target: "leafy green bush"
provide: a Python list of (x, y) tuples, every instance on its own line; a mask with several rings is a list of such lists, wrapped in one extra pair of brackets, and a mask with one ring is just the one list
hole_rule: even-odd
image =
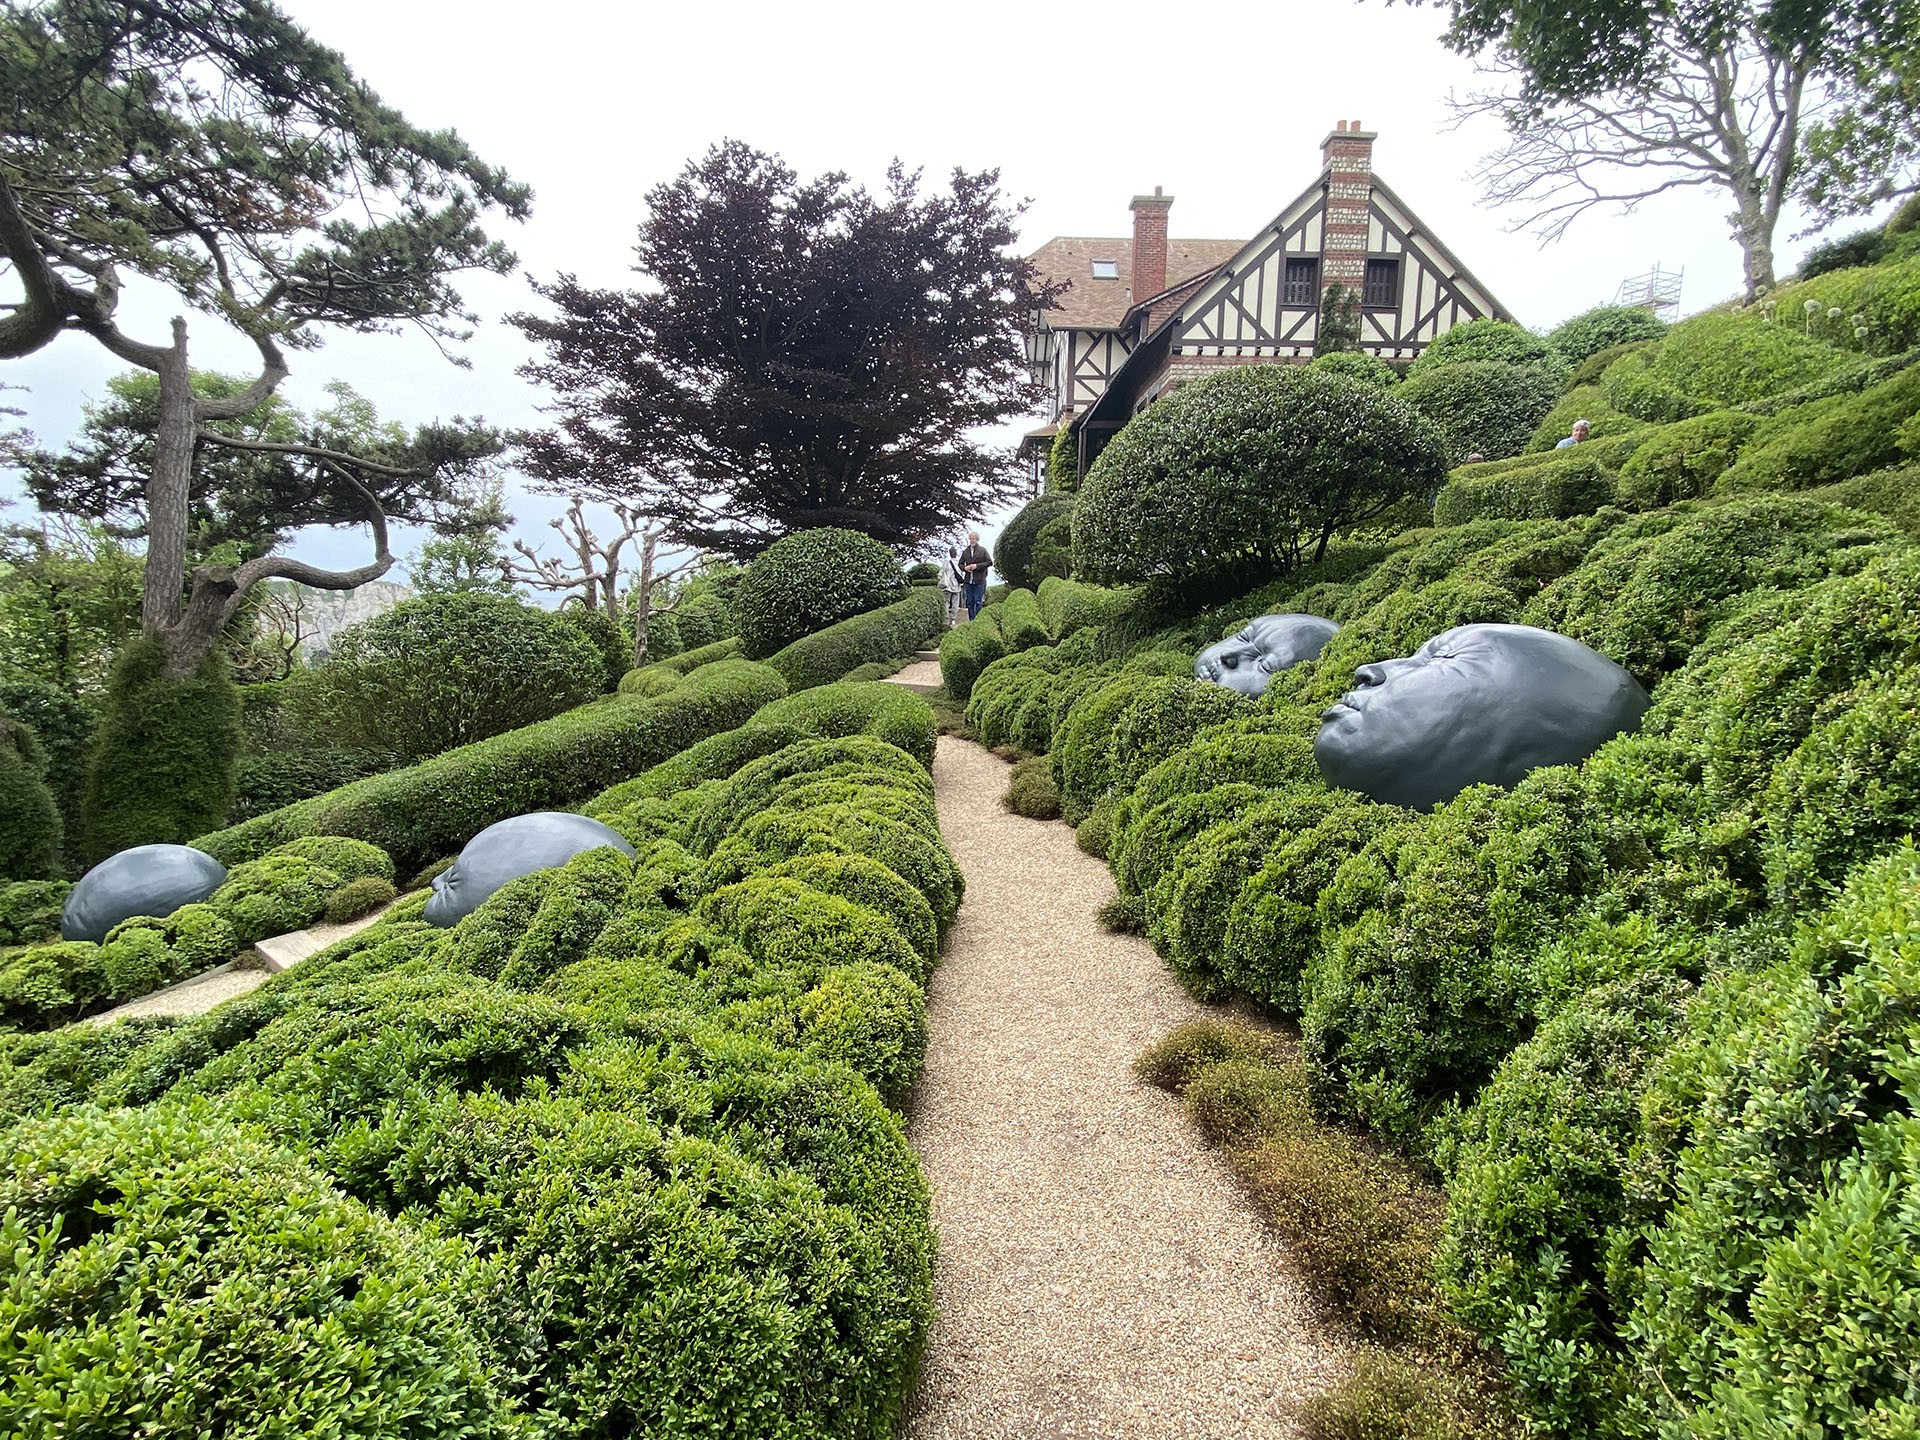
[(1036, 596), (1031, 590), (1014, 588), (999, 602), (997, 619), (1009, 652), (1014, 653), (1048, 644), (1051, 637)]
[(84, 804), (86, 826), (81, 850), (90, 865), (135, 845), (180, 842), (226, 822), (235, 794), (235, 768), (240, 745), (240, 704), (223, 662), (217, 655), (207, 659), (193, 677), (178, 680), (165, 675), (166, 655), (159, 642), (142, 638), (129, 643), (116, 660), (109, 679), (106, 705), (95, 743)]
[(622, 677), (632, 665), (633, 650), (631, 641), (622, 626), (603, 611), (576, 604), (565, 604), (555, 613), (560, 620), (580, 633), (592, 646), (603, 666), (601, 693), (613, 693)]
[(683, 673), (662, 662), (626, 672), (616, 687), (617, 693), (642, 698), (655, 698), (677, 687), (685, 677)]
[[(1907, 254), (1885, 263), (1837, 270), (1781, 287), (1771, 296), (1780, 325), (1803, 325), (1816, 316), (1821, 329), (1838, 342), (1876, 354), (1894, 354), (1920, 345), (1920, 253), (1909, 249)], [(1855, 329), (1866, 329), (1866, 337), (1855, 337)]]
[(1097, 801), (1123, 792), (1157, 763), (1180, 748), (1200, 730), (1249, 707), (1249, 702), (1235, 691), (1187, 678), (1128, 672), (1111, 678), (1072, 708), (1065, 725), (1056, 731), (1052, 758), (1066, 816), (1071, 820), (1083, 819)]
[(62, 908), (71, 887), (63, 880), (0, 882), (0, 948), (52, 939), (58, 936)]
[(839, 680), (864, 663), (910, 656), (945, 628), (945, 599), (937, 589), (913, 588), (904, 598), (820, 629), (795, 641), (770, 656), (765, 663), (785, 678), (790, 690), (797, 691)]
[(1658, 342), (1651, 340), (1641, 340), (1606, 347), (1595, 352), (1576, 364), (1568, 379), (1567, 391), (1591, 389), (1596, 398), (1600, 395), (1599, 386), (1606, 371), (1616, 361), (1629, 354), (1647, 350)]
[(1036, 594), (1043, 622), (1050, 636), (1058, 641), (1082, 630), (1104, 624), (1126, 607), (1127, 597), (1124, 593), (1051, 576), (1041, 581)]
[(1575, 366), (1606, 349), (1661, 338), (1669, 327), (1644, 307), (1611, 305), (1597, 307), (1564, 321), (1547, 335), (1547, 344)]
[(1003, 528), (994, 546), (995, 562), (1002, 576), (1013, 587), (1030, 590), (1037, 589), (1042, 580), (1051, 576), (1065, 577), (1065, 570), (1037, 569), (1035, 565), (1037, 542), (1042, 531), (1049, 523), (1062, 519), (1070, 521), (1076, 505), (1074, 494), (1062, 491), (1049, 491), (1030, 501)]
[(60, 811), (64, 834), (79, 836), (83, 823), (82, 801), (98, 717), (89, 706), (51, 683), (27, 680), (0, 681), (0, 710), (31, 728), (46, 757), (45, 781)]
[(1568, 361), (1549, 342), (1518, 325), (1489, 318), (1480, 318), (1448, 329), (1425, 347), (1410, 369), (1409, 379), (1461, 364), (1497, 363), (1513, 367), (1535, 366), (1562, 370)]
[(397, 894), (393, 881), (374, 875), (369, 875), (350, 880), (334, 891), (327, 899), (322, 918), (329, 925), (345, 924), (377, 911), (394, 900)]
[(0, 955), (0, 1023), (10, 1028), (35, 1029), (76, 1018), (106, 991), (106, 980), (101, 964), (100, 947), (89, 942), (54, 942)]
[(237, 765), (235, 800), (228, 817), (229, 823), (237, 823), (343, 786), (394, 767), (399, 761), (389, 752), (342, 747), (302, 748), (241, 755)]
[(457, 850), (486, 825), (518, 814), (579, 804), (607, 785), (656, 764), (708, 735), (737, 726), (784, 691), (784, 682), (767, 668), (732, 660), (699, 668), (675, 691), (653, 700), (608, 697), (553, 719), (360, 782), (201, 838), (196, 844), (229, 865), (260, 857), (284, 842), (309, 835), (344, 835), (380, 846), (404, 872)]
[(657, 663), (663, 668), (671, 669), (683, 675), (710, 664), (739, 655), (743, 646), (739, 636), (729, 636), (661, 660)]
[(1674, 326), (1656, 348), (1642, 355), (1628, 356), (1608, 370), (1603, 386), (1609, 400), (1618, 408), (1650, 421), (1671, 421), (1713, 409), (1737, 405), (1801, 385), (1846, 362), (1844, 353), (1783, 323), (1775, 323), (1753, 312), (1704, 312)]
[(390, 749), (404, 760), (419, 759), (547, 719), (583, 703), (608, 689), (608, 660), (593, 640), (563, 617), (502, 597), (472, 591), (413, 598), (335, 636), (330, 658), (307, 677), (295, 700), (309, 732), (328, 733), (350, 747)]
[(1461, 360), (1430, 368), (1417, 361), (1397, 395), (1434, 425), (1441, 435), (1449, 463), (1459, 465), (1475, 452), (1492, 461), (1520, 454), (1545, 417), (1554, 409), (1559, 390), (1560, 373), (1548, 367), (1511, 364), (1493, 360)]
[(945, 631), (939, 642), (940, 662), (944, 684), (949, 695), (958, 702), (966, 703), (978, 677), (988, 666), (1008, 653), (1008, 648), (999, 623), (995, 607), (990, 606), (983, 609), (974, 619)]
[(1535, 464), (1482, 477), (1479, 465), (1456, 471), (1434, 499), (1434, 524), (1448, 527), (1481, 518), (1522, 519), (1562, 519), (1595, 511), (1615, 501), (1616, 475), (1583, 445), (1530, 458)]
[(1716, 493), (1805, 488), (1840, 481), (1898, 463), (1903, 457), (1900, 429), (1920, 413), (1920, 367), (1911, 367), (1882, 383), (1853, 396), (1835, 397), (1785, 412), (1765, 422), (1738, 460), (1718, 478)]
[(1846, 236), (1832, 238), (1809, 248), (1799, 264), (1796, 278), (1804, 280), (1835, 271), (1861, 266), (1873, 265), (1885, 258), (1892, 245), (1892, 238), (1877, 225)]
[(797, 640), (854, 616), (900, 601), (907, 584), (899, 562), (886, 546), (866, 535), (846, 529), (827, 527), (793, 533), (773, 543), (745, 568), (732, 601), (745, 654), (752, 659), (764, 659)]
[(985, 669), (973, 685), (966, 711), (967, 721), (981, 744), (993, 749), (1008, 743), (1035, 754), (1047, 751), (1051, 742), (1052, 700), (1060, 675), (1073, 666), (1070, 658), (1061, 654), (1061, 647), (1042, 646), (998, 659)]
[(321, 919), (330, 896), (345, 883), (345, 877), (322, 864), (282, 849), (262, 858), (232, 867), (225, 882), (206, 902), (229, 921), (241, 946), (266, 938), (303, 929)]
[(1433, 428), (1397, 396), (1355, 380), (1303, 367), (1245, 366), (1209, 374), (1138, 415), (1107, 445), (1085, 479), (1073, 521), (1074, 573), (1100, 581), (1153, 581), (1191, 592), (1245, 588), (1320, 556), (1333, 535), (1366, 521), (1408, 496), (1432, 493), (1444, 477), (1443, 444)]
[(1647, 433), (1619, 471), (1619, 496), (1622, 503), (1632, 508), (1650, 509), (1710, 494), (1722, 473), (1736, 460), (1760, 423), (1750, 415), (1723, 409), (1664, 426)]
[(1378, 356), (1363, 351), (1332, 351), (1314, 357), (1309, 363), (1309, 368), (1358, 380), (1382, 389), (1390, 389), (1398, 385), (1403, 377), (1400, 370)]
[(345, 1197), (318, 1171), (206, 1107), (165, 1106), (135, 1111), (77, 1110), (8, 1131), (0, 1192), (9, 1239), (4, 1324), (17, 1349), (0, 1385), (0, 1426), (12, 1433), (75, 1438), (97, 1430), (101, 1416), (148, 1416), (150, 1427), (194, 1429), (253, 1440), (281, 1434), (456, 1434), (503, 1437), (513, 1433), (469, 1325), (474, 1260), (460, 1247), (425, 1238)]
[(1012, 813), (1036, 820), (1055, 820), (1061, 818), (1062, 812), (1060, 793), (1052, 774), (1050, 760), (1044, 755), (1032, 755), (1015, 764), (1010, 772), (1008, 787), (1002, 799), (1003, 806)]
[(0, 709), (0, 881), (50, 879), (61, 875), (62, 820), (46, 781), (46, 757), (32, 729)]

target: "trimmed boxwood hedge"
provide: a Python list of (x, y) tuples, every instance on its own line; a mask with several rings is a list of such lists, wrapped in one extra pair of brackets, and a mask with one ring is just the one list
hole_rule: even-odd
[(966, 702), (977, 679), (988, 666), (1008, 653), (1008, 645), (1002, 632), (996, 607), (988, 605), (973, 619), (946, 631), (941, 637), (939, 645), (940, 662), (945, 689), (956, 702)]
[(944, 630), (946, 623), (945, 597), (939, 590), (919, 587), (894, 603), (846, 619), (791, 643), (768, 658), (765, 663), (785, 679), (790, 690), (797, 691), (839, 680), (862, 665), (911, 655)]
[(787, 687), (773, 670), (741, 661), (726, 661), (697, 669), (677, 688), (655, 700), (610, 696), (549, 720), (443, 754), (421, 764), (368, 779), (195, 840), (194, 844), (229, 865), (259, 857), (286, 841), (309, 835), (343, 835), (368, 841), (388, 852), (402, 873), (457, 850), (488, 824), (530, 811), (567, 808), (716, 732), (737, 726)]
[(745, 656), (762, 660), (807, 635), (899, 600), (908, 586), (901, 565), (887, 546), (860, 532), (834, 527), (824, 527), (792, 533), (774, 542), (745, 568), (733, 593), (732, 603)]
[(1562, 519), (1599, 510), (1615, 501), (1616, 475), (1584, 445), (1529, 458), (1535, 464), (1483, 476), (1479, 465), (1457, 471), (1434, 499), (1434, 524), (1442, 526), (1458, 525), (1477, 518), (1522, 519)]
[(1033, 499), (1008, 521), (996, 541), (993, 550), (996, 565), (1008, 584), (1018, 588), (1036, 589), (1045, 578), (1066, 576), (1064, 570), (1036, 569), (1037, 542), (1044, 528), (1063, 519), (1070, 525), (1077, 497), (1066, 491), (1049, 491)]
[[(12, 1045), (0, 1107), (43, 1114), (5, 1135), (15, 1227), (7, 1316), (27, 1350), (58, 1370), (108, 1352), (128, 1396), (172, 1396), (236, 1434), (397, 1431), (516, 1436), (532, 1424), (556, 1440), (642, 1430), (665, 1437), (762, 1433), (771, 1414), (786, 1433), (870, 1440), (898, 1429), (930, 1322), (933, 1242), (926, 1185), (888, 1097), (907, 1092), (926, 1044), (921, 974), (956, 895), (920, 763), (875, 741), (817, 742), (742, 779), (759, 808), (722, 846), (731, 873), (697, 876), (662, 838), (633, 860), (604, 849), (511, 883), (450, 932), (421, 924), (417, 901), (217, 1012), (163, 1028), (118, 1027)], [(0, 1403), (79, 1418), (86, 1391), (34, 1363), (0, 1386)], [(169, 1298), (130, 1347), (111, 1326), (141, 1300)], [(684, 825), (698, 820), (707, 798), (696, 786), (673, 797)], [(87, 1304), (71, 1304), (76, 1264), (90, 1275)], [(839, 799), (821, 803), (821, 772), (838, 773)], [(376, 1364), (377, 1377), (343, 1380), (355, 1364)], [(222, 1394), (189, 1400), (197, 1376)]]

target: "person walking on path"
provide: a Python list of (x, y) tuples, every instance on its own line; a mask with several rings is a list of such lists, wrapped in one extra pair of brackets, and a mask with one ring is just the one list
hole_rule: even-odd
[(982, 545), (978, 531), (969, 531), (969, 543), (959, 556), (959, 568), (965, 580), (965, 597), (968, 619), (974, 619), (985, 603), (987, 576), (992, 566), (992, 556)]
[(945, 596), (947, 626), (951, 628), (960, 623), (966, 584), (965, 578), (959, 568), (957, 547), (950, 547), (948, 555), (938, 562), (938, 584)]

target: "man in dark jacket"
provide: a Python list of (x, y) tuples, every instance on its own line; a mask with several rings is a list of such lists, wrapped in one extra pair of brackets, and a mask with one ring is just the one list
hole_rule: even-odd
[(988, 573), (992, 566), (992, 556), (982, 545), (977, 531), (970, 531), (968, 545), (960, 554), (958, 564), (965, 581), (964, 595), (969, 620), (975, 618), (985, 602)]

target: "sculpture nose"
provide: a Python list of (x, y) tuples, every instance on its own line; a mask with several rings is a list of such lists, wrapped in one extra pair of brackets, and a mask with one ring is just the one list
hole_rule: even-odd
[(1360, 666), (1356, 671), (1356, 679), (1362, 687), (1373, 687), (1384, 683), (1388, 673), (1384, 664), (1373, 663)]

